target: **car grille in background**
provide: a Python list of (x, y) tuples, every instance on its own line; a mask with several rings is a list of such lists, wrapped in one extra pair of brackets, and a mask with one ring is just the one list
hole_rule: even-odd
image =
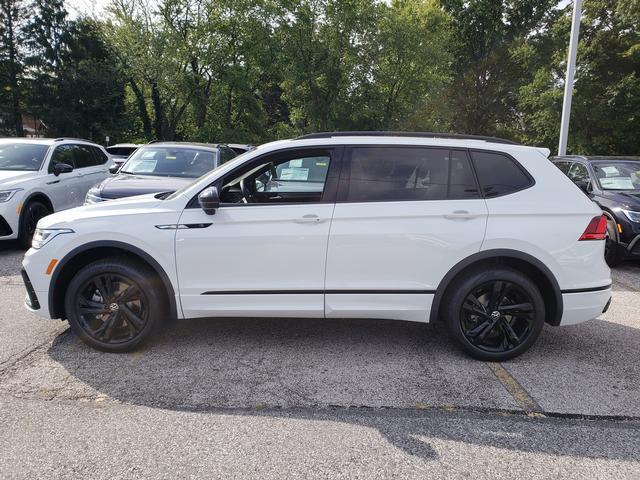
[(11, 235), (13, 232), (12, 230), (6, 221), (1, 215), (0, 217), (0, 237), (5, 236)]
[(28, 298), (28, 304), (32, 309), (36, 310), (40, 309), (40, 305), (30, 280), (25, 270), (22, 268), (21, 273), (27, 292)]

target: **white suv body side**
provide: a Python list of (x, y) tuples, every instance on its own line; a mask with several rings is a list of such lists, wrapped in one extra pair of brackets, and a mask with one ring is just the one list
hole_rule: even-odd
[[(601, 213), (547, 158), (543, 149), (473, 140), (381, 137), (334, 137), (273, 142), (260, 147), (216, 169), (184, 189), (164, 199), (149, 195), (87, 206), (46, 217), (38, 223), (40, 229), (72, 229), (73, 233), (59, 235), (42, 248), (28, 250), (23, 263), (41, 308), (33, 311), (44, 317), (62, 317), (60, 271), (75, 256), (90, 250), (128, 251), (147, 262), (159, 273), (170, 296), (174, 315), (180, 318), (245, 316), (276, 317), (378, 318), (431, 322), (440, 309), (447, 284), (461, 269), (487, 258), (503, 257), (537, 267), (547, 290), (547, 323), (572, 324), (595, 318), (603, 312), (611, 297), (610, 271), (603, 258), (604, 241), (577, 241), (591, 220)], [(211, 216), (196, 204), (198, 193), (251, 161), (292, 151), (327, 149), (340, 162), (346, 150), (357, 147), (420, 147), (499, 152), (515, 159), (533, 180), (529, 187), (495, 198), (439, 200), (357, 202), (340, 199), (326, 203), (254, 204), (224, 205)]]
[[(48, 149), (38, 170), (32, 171), (0, 170), (0, 192), (9, 191), (16, 191), (7, 202), (0, 202), (0, 215), (7, 223), (12, 232), (8, 235), (0, 236), (0, 240), (6, 240), (18, 238), (20, 230), (21, 213), (30, 200), (37, 199), (42, 201), (49, 206), (51, 211), (56, 212), (82, 205), (87, 191), (95, 184), (101, 181), (109, 175), (108, 169), (113, 162), (101, 146), (87, 141), (71, 139), (67, 140), (6, 138), (0, 140), (0, 147), (4, 144), (32, 144), (48, 146)], [(75, 169), (71, 172), (56, 175), (49, 170), (55, 150), (72, 145), (89, 146), (98, 149), (105, 155), (106, 161), (103, 165), (93, 165)]]

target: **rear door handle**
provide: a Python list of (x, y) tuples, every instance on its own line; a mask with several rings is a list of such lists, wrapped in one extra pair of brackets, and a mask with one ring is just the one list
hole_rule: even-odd
[(307, 223), (320, 223), (321, 221), (320, 217), (318, 215), (314, 214), (308, 214), (296, 219), (295, 222), (300, 224)]
[(462, 210), (457, 210), (449, 214), (445, 214), (444, 217), (445, 219), (460, 220), (467, 220), (477, 218), (479, 215), (468, 212), (470, 211)]

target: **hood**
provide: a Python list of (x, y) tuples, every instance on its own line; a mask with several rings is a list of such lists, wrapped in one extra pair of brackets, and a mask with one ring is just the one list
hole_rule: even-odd
[(38, 171), (28, 171), (6, 170), (0, 170), (0, 188), (7, 186), (11, 186), (15, 184), (20, 182), (20, 180), (32, 178)]
[(118, 174), (103, 181), (98, 187), (100, 196), (107, 199), (115, 199), (152, 193), (167, 192), (173, 192), (184, 186), (191, 184), (195, 179), (190, 178), (168, 177), (142, 175), (124, 174)]
[(163, 200), (156, 199), (154, 194), (121, 199), (73, 208), (54, 213), (43, 218), (38, 223), (38, 228), (60, 228), (73, 227), (73, 223), (87, 219), (92, 219), (101, 217), (118, 216), (129, 214), (133, 215), (138, 214), (144, 214), (156, 209), (164, 204)]
[(636, 211), (640, 211), (640, 192), (632, 192), (618, 191), (604, 190), (602, 192), (602, 196), (608, 199), (616, 202), (621, 204), (624, 208), (629, 209)]

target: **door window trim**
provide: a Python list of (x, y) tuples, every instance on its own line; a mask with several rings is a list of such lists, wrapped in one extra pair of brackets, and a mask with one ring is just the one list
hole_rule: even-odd
[(294, 159), (304, 156), (312, 156), (314, 153), (328, 155), (330, 159), (325, 185), (321, 199), (317, 202), (281, 202), (237, 203), (221, 203), (219, 208), (238, 208), (258, 206), (274, 206), (335, 204), (345, 149), (343, 145), (319, 145), (317, 146), (293, 147), (276, 151), (268, 152), (238, 166), (219, 179), (207, 185), (194, 195), (188, 203), (185, 209), (200, 208), (198, 196), (204, 189), (214, 186), (220, 191), (226, 179), (248, 172), (262, 163), (268, 158), (277, 160), (289, 158)]

